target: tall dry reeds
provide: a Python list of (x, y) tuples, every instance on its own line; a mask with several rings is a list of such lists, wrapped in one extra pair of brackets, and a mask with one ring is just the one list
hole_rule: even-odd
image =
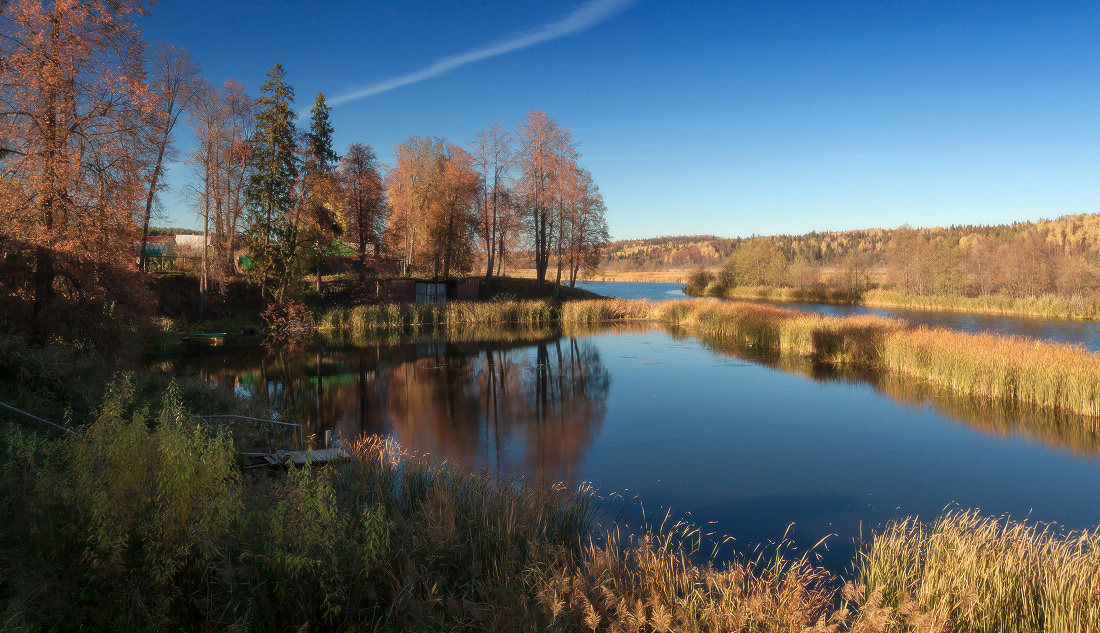
[(875, 609), (869, 608), (865, 599), (864, 617), (872, 616), (871, 611), (891, 610), (894, 621), (921, 620), (932, 630), (984, 633), (1085, 633), (1100, 630), (1100, 535), (1096, 531), (1060, 533), (1052, 527), (984, 517), (973, 511), (954, 511), (946, 514), (930, 526), (909, 518), (891, 525), (862, 551), (858, 565), (860, 580)]

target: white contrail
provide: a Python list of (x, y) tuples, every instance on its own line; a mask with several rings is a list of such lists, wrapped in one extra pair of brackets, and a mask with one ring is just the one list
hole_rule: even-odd
[(614, 16), (633, 4), (638, 0), (592, 0), (564, 18), (543, 26), (532, 32), (494, 45), (439, 59), (422, 70), (378, 82), (336, 97), (329, 101), (329, 105), (335, 106), (385, 92), (434, 77), (459, 67), (563, 37), (585, 30)]

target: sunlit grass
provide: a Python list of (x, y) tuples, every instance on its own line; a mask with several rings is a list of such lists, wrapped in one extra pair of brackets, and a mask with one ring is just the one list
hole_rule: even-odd
[[(889, 526), (864, 549), (857, 567), (864, 591), (882, 608), (891, 610), (895, 619), (924, 622), (928, 630), (989, 632), (1050, 633), (1083, 633), (1100, 630), (1100, 535), (1096, 531), (1060, 533), (1050, 526), (984, 517), (973, 511), (951, 511), (929, 526), (908, 518)], [(865, 601), (865, 617), (873, 616)]]

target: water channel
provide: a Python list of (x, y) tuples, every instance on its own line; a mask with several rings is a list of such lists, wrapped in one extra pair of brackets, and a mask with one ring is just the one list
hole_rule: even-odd
[[(1092, 321), (968, 313), (941, 311), (867, 307), (855, 305), (838, 305), (834, 304), (759, 300), (760, 303), (802, 311), (837, 316), (871, 314), (884, 317), (901, 319), (918, 326), (940, 327), (972, 333), (987, 332), (1002, 335), (1041, 339), (1081, 346), (1093, 352), (1100, 352), (1100, 323)], [(578, 282), (578, 287), (609, 297), (625, 299), (645, 299), (657, 301), (685, 298), (682, 292), (684, 284), (657, 282), (638, 283), (632, 282)]]
[(732, 535), (743, 552), (788, 534), (804, 546), (832, 533), (824, 562), (838, 568), (850, 562), (854, 540), (896, 517), (916, 515), (930, 520), (950, 506), (980, 509), (987, 514), (1056, 522), (1071, 529), (1100, 525), (1100, 434), (1095, 421), (1051, 413), (986, 406), (887, 376), (841, 372), (803, 362), (758, 358), (749, 351), (704, 341), (656, 324), (630, 324), (588, 331), (518, 331), (459, 341), (423, 336), (379, 343), (320, 340), (297, 352), (244, 344), (188, 351), (167, 363), (172, 371), (200, 376), (215, 385), (311, 420), (308, 432), (322, 438), (326, 430), (347, 439), (366, 433), (388, 434), (404, 446), (465, 466), (521, 475), (538, 484), (591, 482), (604, 496), (613, 492), (638, 501), (625, 515), (637, 522), (643, 509), (652, 523), (670, 509), (674, 517), (686, 515), (715, 533)]

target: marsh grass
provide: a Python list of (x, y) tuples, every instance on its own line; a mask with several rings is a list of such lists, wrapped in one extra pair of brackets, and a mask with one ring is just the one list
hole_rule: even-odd
[(937, 328), (932, 329), (920, 327), (890, 333), (886, 338), (879, 361), (882, 368), (896, 373), (913, 376), (956, 393), (982, 399), (1026, 404), (1048, 409), (1056, 409), (1092, 417), (1100, 416), (1100, 357), (1079, 347), (1049, 343), (1029, 339), (981, 334), (968, 334)]
[(940, 295), (909, 295), (894, 290), (872, 289), (855, 294), (833, 289), (800, 289), (757, 286), (722, 288), (715, 284), (702, 288), (696, 286), (685, 290), (685, 294), (719, 297), (729, 299), (750, 299), (770, 301), (791, 301), (865, 305), (871, 307), (899, 308), (904, 309), (1011, 315), (1088, 320), (1100, 320), (1100, 298), (1081, 294), (1065, 295), (1049, 294), (1037, 296), (1017, 297), (1002, 294), (971, 297)]
[(821, 362), (861, 365), (915, 378), (957, 394), (992, 401), (1063, 411), (1093, 418), (1100, 417), (1100, 357), (1079, 347), (1021, 338), (959, 332), (942, 328), (911, 327), (900, 321), (871, 316), (832, 317), (749, 303), (695, 300), (652, 305), (650, 317), (681, 327), (706, 339), (728, 340), (781, 356), (802, 356)]
[(875, 596), (879, 608), (916, 616), (944, 631), (1044, 633), (1083, 633), (1100, 630), (1100, 535), (1096, 531), (1060, 533), (1053, 526), (984, 517), (973, 511), (951, 511), (929, 526), (910, 518), (891, 525), (860, 553), (859, 577), (867, 596)]

